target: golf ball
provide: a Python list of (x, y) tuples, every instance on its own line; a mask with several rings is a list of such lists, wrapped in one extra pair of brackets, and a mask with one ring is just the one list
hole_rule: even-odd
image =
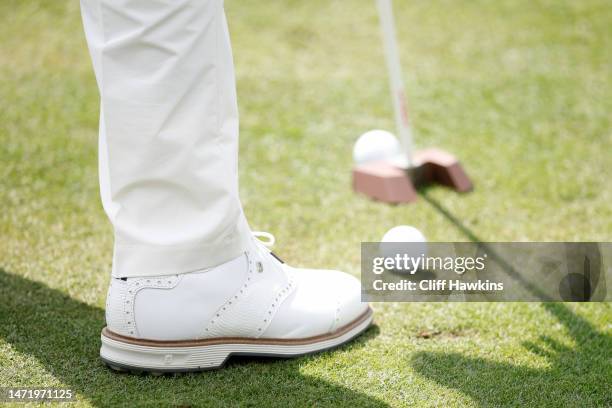
[(412, 226), (402, 225), (391, 228), (385, 233), (381, 241), (380, 248), (381, 255), (388, 258), (404, 257), (417, 258), (427, 256), (427, 241), (424, 235), (416, 228)]
[(361, 135), (355, 143), (353, 151), (353, 158), (356, 165), (364, 164), (368, 162), (386, 160), (390, 160), (400, 155), (402, 151), (401, 146), (397, 138), (390, 132), (382, 130), (371, 130)]

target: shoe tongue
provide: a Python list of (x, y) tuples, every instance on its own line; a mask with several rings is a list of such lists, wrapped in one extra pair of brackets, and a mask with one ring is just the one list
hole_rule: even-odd
[(278, 256), (274, 253), (275, 252), (270, 251), (270, 255), (276, 259), (279, 263), (284, 264), (286, 263)]

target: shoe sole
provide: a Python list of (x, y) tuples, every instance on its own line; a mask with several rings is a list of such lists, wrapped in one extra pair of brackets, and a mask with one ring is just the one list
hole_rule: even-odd
[(156, 341), (131, 338), (114, 333), (105, 327), (101, 334), (102, 345), (100, 351), (100, 357), (107, 366), (116, 371), (129, 371), (135, 373), (147, 372), (155, 374), (201, 371), (222, 368), (230, 356), (278, 357), (289, 358), (312, 354), (335, 348), (352, 340), (368, 328), (372, 322), (373, 310), (369, 309), (352, 322), (327, 335), (296, 339), (221, 338), (183, 341)]

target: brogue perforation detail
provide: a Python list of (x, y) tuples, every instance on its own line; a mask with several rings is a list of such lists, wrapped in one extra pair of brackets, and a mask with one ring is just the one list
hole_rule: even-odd
[(266, 315), (262, 322), (261, 326), (257, 329), (259, 334), (263, 333), (267, 327), (271, 322), (273, 318), (280, 306), (287, 297), (291, 293), (295, 286), (294, 277), (291, 275), (289, 275), (287, 284), (279, 291), (278, 291), (276, 296), (268, 310)]
[(252, 280), (252, 276), (254, 272), (254, 264), (249, 250), (244, 254), (247, 258), (248, 264), (248, 268), (247, 277), (245, 280), (245, 282), (237, 292), (217, 310), (213, 317), (206, 326), (202, 335), (202, 337), (206, 337), (211, 330), (214, 325), (231, 306), (232, 304), (236, 304), (244, 294), (249, 285)]
[(140, 290), (153, 288), (162, 289), (173, 289), (180, 281), (183, 275), (171, 275), (173, 276), (152, 279), (150, 278), (133, 278), (128, 280), (126, 285), (127, 289), (123, 294), (123, 298), (122, 300), (125, 320), (128, 327), (128, 336), (139, 336), (136, 323), (134, 310), (135, 306), (135, 297)]

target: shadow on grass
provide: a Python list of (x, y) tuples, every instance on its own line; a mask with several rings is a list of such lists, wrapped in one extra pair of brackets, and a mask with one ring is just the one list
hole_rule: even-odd
[(463, 234), (471, 241), (479, 246), (489, 255), (491, 260), (498, 264), (507, 275), (518, 282), (527, 289), (540, 300), (545, 301), (551, 301), (551, 298), (532, 283), (525, 280), (524, 276), (511, 265), (508, 261), (498, 254), (496, 250), (477, 236), (475, 232), (462, 223), (459, 218), (454, 215), (439, 202), (427, 194), (430, 186), (426, 186), (419, 191), (421, 195), (430, 205), (450, 222)]
[[(236, 406), (240, 405), (263, 406), (351, 406), (383, 407), (385, 403), (362, 393), (301, 373), (300, 368), (305, 362), (319, 357), (307, 357), (290, 360), (271, 359), (262, 364), (260, 360), (239, 359), (230, 361), (226, 369), (185, 375), (154, 377), (114, 373), (101, 364), (98, 355), (100, 342), (99, 333), (104, 324), (104, 310), (80, 302), (59, 291), (0, 269), (0, 336), (18, 352), (34, 357), (54, 376), (95, 405), (107, 406), (111, 405), (132, 406), (146, 405), (175, 406)], [(360, 348), (377, 333), (378, 328), (372, 327), (361, 337), (340, 349)], [(45, 384), (27, 384), (33, 386), (40, 386)]]
[(480, 358), (469, 357), (456, 353), (441, 353), (425, 352), (417, 353), (412, 359), (412, 364), (416, 371), (441, 385), (456, 389), (470, 397), (481, 406), (537, 406), (600, 407), (612, 405), (612, 398), (610, 392), (612, 388), (612, 364), (609, 359), (612, 348), (612, 337), (595, 329), (589, 322), (573, 313), (564, 303), (542, 303), (543, 308), (557, 318), (565, 327), (574, 343), (572, 346), (565, 345), (544, 334), (540, 336), (538, 342), (523, 342), (526, 351), (545, 358), (549, 365), (545, 368), (535, 368)]
[[(542, 303), (542, 307), (564, 326), (573, 343), (570, 347), (542, 333), (537, 342), (523, 342), (524, 351), (547, 359), (547, 368), (535, 368), (480, 358), (469, 357), (456, 353), (422, 352), (415, 354), (412, 359), (412, 364), (416, 371), (443, 386), (454, 388), (469, 396), (481, 406), (556, 406), (589, 407), (612, 406), (612, 363), (611, 358), (612, 336), (598, 330), (585, 319), (574, 313), (565, 303)], [(420, 193), (426, 201), (452, 223), (471, 241), (485, 245), (479, 237), (440, 203), (430, 197), (425, 189)], [(510, 275), (517, 274), (504, 259), (497, 259), (502, 265), (507, 264), (506, 272)], [(537, 288), (526, 286), (533, 291), (538, 292)]]
[(438, 201), (429, 195), (429, 191), (433, 188), (431, 185), (425, 185), (420, 187), (418, 191), (422, 198), (428, 203), (437, 211), (456, 227), (471, 241), (477, 243), (481, 243), (482, 241), (473, 231), (466, 226), (453, 214), (447, 209)]

